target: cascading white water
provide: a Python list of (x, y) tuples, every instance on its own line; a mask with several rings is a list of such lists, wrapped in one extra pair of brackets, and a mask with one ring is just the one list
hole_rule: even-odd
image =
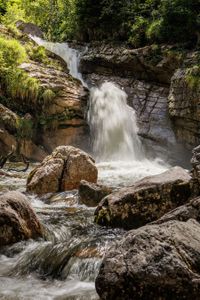
[[(139, 138), (137, 134), (138, 130), (135, 112), (131, 107), (126, 104), (127, 96), (125, 92), (112, 82), (105, 82), (99, 87), (92, 88), (90, 92), (89, 108), (87, 117), (90, 128), (93, 141), (93, 153), (98, 162), (97, 166), (99, 171), (99, 181), (106, 184), (114, 185), (130, 185), (141, 178), (149, 175), (158, 174), (166, 170), (168, 166), (158, 159), (158, 160), (151, 161), (146, 158)], [(53, 43), (45, 41), (37, 37), (30, 37), (39, 45), (43, 46), (50, 51), (61, 57), (67, 63), (70, 74), (81, 81), (84, 86), (88, 86), (79, 70), (79, 64), (81, 55), (79, 51), (71, 48), (67, 43)]]
[(54, 43), (46, 41), (40, 38), (35, 36), (31, 36), (32, 39), (39, 45), (43, 46), (48, 50), (62, 58), (67, 64), (70, 74), (71, 75), (75, 78), (81, 81), (84, 86), (88, 86), (87, 85), (84, 81), (81, 74), (78, 69), (80, 58), (80, 53), (78, 50), (70, 48), (68, 44), (66, 43)]
[(116, 85), (110, 82), (104, 82), (100, 88), (94, 88), (91, 90), (88, 114), (88, 122), (90, 126), (93, 140), (93, 148), (95, 155), (100, 161), (133, 160), (141, 160), (144, 156), (141, 143), (137, 134), (138, 130), (135, 112), (131, 107), (127, 105), (127, 94)]

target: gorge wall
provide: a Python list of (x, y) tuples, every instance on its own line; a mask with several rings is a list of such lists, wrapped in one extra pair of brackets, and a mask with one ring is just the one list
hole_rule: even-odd
[[(18, 39), (22, 45), (32, 53), (36, 53), (36, 55), (29, 55), (28, 59), (16, 68), (16, 74), (19, 73), (19, 78), (14, 82), (5, 82), (5, 78), (1, 75), (0, 82), (0, 155), (5, 155), (12, 150), (18, 155), (22, 154), (28, 158), (35, 161), (40, 161), (57, 146), (70, 144), (76, 146), (86, 149), (89, 144), (89, 134), (88, 126), (85, 120), (85, 114), (87, 105), (88, 93), (87, 89), (83, 87), (80, 81), (73, 78), (69, 73), (67, 65), (62, 59), (50, 52), (47, 52), (42, 60), (39, 56), (42, 48), (30, 39), (27, 34), (22, 33)], [(9, 39), (17, 38), (9, 33), (5, 27), (1, 27), (0, 34)], [(13, 92), (13, 84), (15, 88)], [(26, 85), (29, 81), (29, 86)]]
[[(105, 45), (95, 45), (90, 47), (87, 53), (82, 57), (80, 68), (86, 80), (91, 84), (97, 85), (106, 80), (115, 82), (125, 89), (128, 96), (129, 105), (136, 110), (139, 128), (139, 134), (147, 143), (148, 152), (159, 154), (166, 158), (172, 159), (179, 157), (180, 161), (187, 160), (187, 151), (200, 142), (200, 123), (199, 110), (200, 98), (199, 87), (190, 85), (190, 79), (189, 75), (195, 63), (198, 63), (198, 52), (183, 51), (172, 46), (147, 46), (143, 48), (133, 50), (117, 46)], [(185, 153), (185, 157), (180, 158), (180, 152)]]

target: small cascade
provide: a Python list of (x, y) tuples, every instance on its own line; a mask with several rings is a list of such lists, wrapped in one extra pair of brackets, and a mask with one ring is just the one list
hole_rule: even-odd
[(68, 47), (70, 46), (66, 43), (54, 43), (46, 41), (40, 38), (35, 36), (31, 36), (32, 39), (39, 45), (43, 46), (48, 50), (53, 53), (54, 53), (63, 59), (67, 64), (69, 71), (70, 75), (79, 80), (80, 80), (83, 85), (83, 86), (87, 86), (82, 77), (82, 75), (78, 70), (78, 68), (80, 60), (80, 53), (78, 50)]
[(88, 115), (88, 122), (90, 126), (93, 143), (93, 148), (95, 155), (100, 161), (119, 160), (141, 160), (144, 156), (142, 149), (141, 143), (137, 134), (138, 130), (135, 111), (131, 107), (127, 105), (127, 94), (116, 85), (110, 82), (104, 82), (100, 88), (93, 88), (91, 91)]

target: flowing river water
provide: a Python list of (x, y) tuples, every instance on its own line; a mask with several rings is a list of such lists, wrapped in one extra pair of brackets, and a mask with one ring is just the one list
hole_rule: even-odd
[[(98, 299), (95, 289), (94, 281), (98, 273), (99, 267), (106, 250), (123, 235), (123, 230), (100, 227), (93, 222), (94, 209), (80, 204), (77, 191), (73, 191), (51, 195), (41, 198), (31, 195), (27, 195), (31, 203), (47, 231), (46, 239), (25, 241), (1, 248), (0, 253), (0, 300), (7, 300), (86, 300)], [(161, 173), (169, 167), (161, 161), (151, 161), (145, 158), (141, 143), (137, 135), (137, 127), (135, 113), (126, 103), (126, 94), (112, 83), (106, 83), (99, 88), (94, 88), (91, 92), (88, 117), (93, 137), (94, 154), (97, 159), (97, 165), (99, 173), (99, 182), (109, 185), (117, 189), (122, 186), (127, 186), (132, 184), (137, 180), (148, 175)], [(63, 58), (67, 62), (72, 75), (86, 84), (78, 70), (79, 53), (65, 44), (53, 44), (34, 38), (37, 42)], [(18, 190), (25, 193), (25, 186), (28, 173), (20, 174), (18, 178), (0, 177), (0, 194), (8, 190)], [(15, 164), (15, 168), (21, 167)]]

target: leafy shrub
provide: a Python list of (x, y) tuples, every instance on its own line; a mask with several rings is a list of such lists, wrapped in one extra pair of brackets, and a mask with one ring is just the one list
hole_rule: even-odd
[(27, 52), (30, 58), (31, 59), (38, 62), (46, 64), (47, 62), (48, 64), (48, 58), (46, 53), (46, 49), (42, 46), (38, 46), (28, 45), (27, 47), (26, 45)]
[(25, 118), (19, 118), (17, 122), (17, 138), (22, 139), (28, 139), (30, 140), (33, 136), (33, 121)]
[[(0, 37), (0, 58), (2, 62), (2, 64), (0, 67), (1, 70), (4, 68), (13, 68), (13, 67), (18, 65), (25, 61), (27, 58), (26, 50), (25, 49), (17, 40), (11, 39), (6, 39), (2, 37)], [(2, 69), (2, 66), (3, 64), (3, 68)]]
[(186, 76), (186, 80), (189, 85), (192, 89), (196, 89), (198, 88), (199, 90), (200, 86), (200, 65), (196, 65), (192, 67), (187, 69)]

